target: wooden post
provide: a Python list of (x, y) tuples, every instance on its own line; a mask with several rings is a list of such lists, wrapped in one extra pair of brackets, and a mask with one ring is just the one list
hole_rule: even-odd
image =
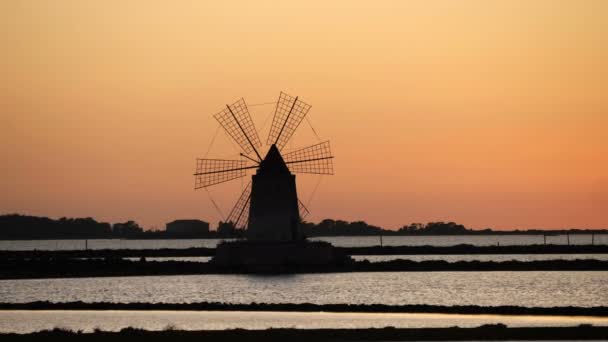
[(381, 234), (380, 237), (380, 246), (383, 247), (383, 238)]
[(569, 246), (570, 245), (570, 241), (569, 232), (567, 234), (567, 245)]
[(546, 234), (543, 234), (544, 245), (546, 245)]
[(88, 250), (88, 239), (85, 239), (85, 251)]

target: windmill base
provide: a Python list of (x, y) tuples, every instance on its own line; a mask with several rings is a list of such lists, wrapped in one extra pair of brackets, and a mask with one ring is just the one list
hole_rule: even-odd
[(305, 240), (299, 241), (244, 241), (223, 242), (216, 247), (216, 256), (210, 261), (221, 268), (252, 272), (268, 272), (272, 273), (304, 270), (330, 268), (350, 263), (352, 259), (333, 247), (330, 243), (319, 241), (309, 241)]

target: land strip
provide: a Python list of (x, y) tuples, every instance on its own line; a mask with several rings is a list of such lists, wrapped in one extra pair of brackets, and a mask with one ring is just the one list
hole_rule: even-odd
[(522, 261), (467, 261), (449, 262), (438, 260), (425, 261), (395, 260), (380, 262), (354, 261), (339, 265), (324, 265), (312, 266), (292, 265), (254, 266), (222, 267), (209, 262), (169, 261), (134, 261), (122, 259), (51, 259), (0, 259), (0, 279), (60, 278), (79, 277), (151, 276), (156, 275), (190, 275), (213, 274), (255, 274), (317, 273), (358, 272), (418, 272), (441, 271), (608, 271), (608, 261), (596, 260), (560, 260)]
[(608, 317), (608, 307), (603, 306), (591, 307), (574, 307), (570, 306), (548, 307), (494, 306), (459, 305), (455, 306), (429, 305), (395, 305), (373, 304), (325, 304), (299, 303), (254, 303), (244, 304), (209, 302), (187, 303), (144, 303), (138, 302), (130, 303), (98, 302), (88, 303), (79, 301), (75, 302), (61, 302), (57, 303), (44, 301), (24, 303), (0, 303), (0, 310), (123, 310), (142, 311), (146, 310), (163, 311), (260, 311), (287, 312), (344, 312), (367, 313), (431, 313), (454, 314), (484, 314), (507, 315), (533, 315), (556, 316), (585, 316)]
[(585, 325), (574, 327), (530, 327), (510, 328), (501, 324), (487, 325), (474, 328), (393, 328), (349, 329), (277, 329), (255, 330), (233, 329), (227, 330), (186, 331), (169, 329), (161, 331), (149, 331), (131, 328), (127, 328), (117, 332), (94, 331), (90, 333), (76, 332), (58, 329), (27, 334), (0, 334), (2, 341), (60, 340), (65, 341), (146, 341), (167, 340), (192, 341), (254, 341), (389, 341), (432, 341), (509, 340), (513, 341), (534, 340), (603, 340), (608, 339), (608, 327), (596, 327)]
[[(471, 254), (608, 254), (608, 245), (548, 245), (476, 246), (463, 244), (452, 246), (382, 246), (360, 247), (335, 247), (339, 252), (349, 255), (448, 255)], [(0, 260), (4, 258), (17, 259), (46, 258), (107, 258), (146, 257), (209, 257), (215, 255), (215, 248), (188, 248), (184, 249), (125, 249), (79, 250), (62, 250), (56, 251), (48, 250), (0, 251)]]

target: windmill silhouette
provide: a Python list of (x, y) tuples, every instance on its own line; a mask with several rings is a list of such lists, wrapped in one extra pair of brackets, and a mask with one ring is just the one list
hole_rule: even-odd
[(247, 160), (198, 159), (195, 175), (195, 189), (204, 188), (244, 177), (248, 169), (256, 169), (256, 171), (233, 207), (226, 221), (233, 223), (236, 228), (246, 229), (247, 239), (257, 241), (293, 241), (303, 238), (298, 231), (298, 222), (308, 214), (308, 210), (298, 198), (294, 173), (308, 173), (326, 175), (333, 175), (332, 157), (329, 140), (283, 154), (281, 151), (293, 135), (312, 106), (282, 91), (277, 102), (273, 119), (266, 143), (269, 147), (263, 159), (260, 153), (262, 145), (244, 99), (238, 100), (213, 116), (241, 149), (240, 155)]

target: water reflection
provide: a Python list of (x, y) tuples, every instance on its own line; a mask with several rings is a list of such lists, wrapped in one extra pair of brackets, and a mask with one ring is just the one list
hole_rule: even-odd
[(356, 304), (385, 304), (474, 305), (493, 306), (506, 305), (551, 307), (556, 306), (608, 306), (608, 272), (566, 271), (495, 272), (388, 272), (366, 273), (303, 274), (287, 276), (212, 275), (91, 278), (55, 279), (0, 280), (0, 298), (5, 302), (29, 302), (41, 300), (56, 302), (82, 301), (89, 302), (162, 302), (167, 303), (214, 302), (245, 303), (304, 303), (327, 304), (349, 303)]

